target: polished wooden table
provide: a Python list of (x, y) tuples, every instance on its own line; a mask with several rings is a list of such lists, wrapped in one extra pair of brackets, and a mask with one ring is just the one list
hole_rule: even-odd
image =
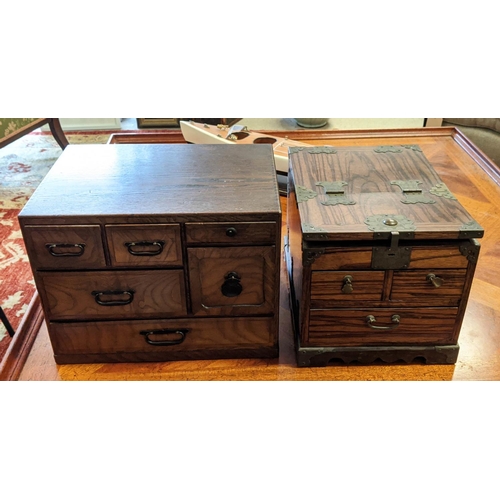
[[(355, 131), (289, 131), (285, 132), (265, 131), (261, 132), (318, 145), (377, 145), (418, 144), (441, 178), (466, 209), (486, 231), (481, 241), (481, 252), (459, 340), (460, 352), (456, 365), (344, 365), (315, 368), (296, 368), (288, 296), (286, 271), (282, 265), (279, 339), (280, 343), (280, 355), (278, 359), (264, 360), (259, 359), (195, 361), (184, 361), (160, 363), (67, 365), (55, 365), (46, 327), (43, 323), (19, 376), (21, 380), (338, 380), (500, 380), (500, 253), (500, 175), (498, 167), (455, 128), (423, 128), (419, 129)], [(140, 134), (125, 133), (112, 135), (110, 143), (183, 142), (181, 132), (173, 130), (165, 133), (152, 132)], [(284, 235), (286, 220), (286, 198), (281, 197)]]

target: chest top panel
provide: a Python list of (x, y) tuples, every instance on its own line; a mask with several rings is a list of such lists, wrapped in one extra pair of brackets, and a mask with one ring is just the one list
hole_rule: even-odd
[(143, 215), (152, 215), (252, 213), (262, 214), (279, 212), (280, 208), (272, 146), (267, 144), (230, 146), (223, 145), (167, 144), (119, 144), (115, 145), (71, 145), (66, 148), (21, 212), (20, 216), (64, 216), (99, 215), (125, 216), (130, 214)]
[(449, 239), (481, 237), (484, 231), (461, 205), (441, 180), (418, 145), (394, 146), (318, 147), (290, 148), (290, 170), (304, 237), (310, 241), (328, 239), (345, 240), (382, 238), (393, 232), (398, 232), (404, 237), (419, 239)]

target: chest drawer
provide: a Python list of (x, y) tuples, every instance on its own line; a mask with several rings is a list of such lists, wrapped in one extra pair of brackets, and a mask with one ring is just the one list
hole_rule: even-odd
[(180, 226), (176, 224), (122, 225), (106, 225), (106, 233), (110, 255), (111, 265), (116, 266), (135, 266), (139, 267), (158, 266), (182, 266), (182, 251), (180, 231)]
[(365, 308), (353, 310), (310, 310), (308, 341), (303, 345), (332, 345), (347, 346), (397, 344), (445, 344), (453, 339), (458, 308), (396, 308), (372, 309)]
[(45, 297), (50, 320), (61, 320), (130, 318), (165, 317), (186, 314), (183, 270), (158, 270), (131, 271), (61, 272), (57, 273), (45, 272), (38, 273), (42, 288), (41, 292)]
[(382, 271), (351, 271), (347, 272), (331, 271), (318, 271), (312, 273), (311, 282), (311, 307), (319, 307), (318, 304), (330, 302), (338, 306), (343, 302), (352, 301), (380, 301), (382, 297), (385, 273)]
[(273, 319), (265, 318), (230, 318), (182, 319), (131, 321), (115, 321), (80, 323), (51, 323), (52, 341), (59, 355), (88, 353), (101, 354), (124, 353), (144, 353), (147, 361), (147, 353), (162, 353), (166, 354), (206, 349), (247, 348), (253, 345), (269, 346), (273, 345)]
[(105, 268), (106, 264), (101, 233), (100, 225), (26, 225), (23, 230), (24, 236), (32, 267), (36, 269), (63, 269)]
[(189, 274), (193, 313), (197, 315), (242, 315), (271, 313), (279, 285), (276, 281), (276, 249), (273, 245), (268, 247), (200, 248), (188, 248)]
[(264, 244), (274, 244), (276, 241), (276, 223), (272, 222), (252, 222), (248, 223), (236, 222), (230, 222), (226, 223), (186, 223), (186, 240), (187, 244), (194, 245), (219, 244), (230, 245)]
[(466, 276), (466, 269), (426, 269), (428, 270), (402, 271), (394, 271), (391, 290), (390, 299), (393, 302), (404, 302), (409, 304), (440, 305), (446, 305), (455, 306), (459, 304), (465, 284)]

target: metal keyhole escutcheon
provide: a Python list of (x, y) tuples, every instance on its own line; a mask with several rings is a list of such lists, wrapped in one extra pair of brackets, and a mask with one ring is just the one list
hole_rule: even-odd
[(241, 294), (243, 288), (240, 282), (241, 278), (236, 272), (229, 272), (224, 278), (225, 280), (221, 287), (221, 291), (224, 296), (229, 297), (235, 297)]

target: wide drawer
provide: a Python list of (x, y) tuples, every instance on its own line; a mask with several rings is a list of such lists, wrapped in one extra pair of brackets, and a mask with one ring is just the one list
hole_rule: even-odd
[(24, 226), (24, 238), (31, 264), (34, 269), (65, 269), (104, 268), (106, 264), (101, 235), (101, 229), (99, 225), (61, 225), (31, 226)]
[(188, 248), (189, 277), (193, 314), (198, 315), (249, 315), (268, 314), (274, 312), (280, 285), (277, 281), (276, 264), (276, 247), (272, 246), (264, 247), (237, 247), (221, 248), (217, 247), (201, 248)]
[(155, 266), (182, 266), (182, 248), (179, 224), (164, 224), (124, 225), (106, 225), (106, 232), (110, 255), (111, 265), (118, 266), (150, 267)]
[(92, 322), (72, 323), (50, 323), (50, 336), (55, 354), (124, 353), (137, 353), (174, 352), (206, 349), (255, 348), (261, 346), (271, 346), (275, 344), (273, 329), (273, 318), (207, 318), (197, 319)]
[(126, 318), (163, 317), (185, 315), (186, 309), (183, 270), (135, 270), (131, 271), (62, 272), (39, 272), (38, 277), (41, 285), (39, 289), (44, 303), (48, 311), (50, 320), (80, 320)]
[(225, 223), (186, 223), (186, 244), (193, 245), (221, 244), (228, 245), (273, 244), (276, 242), (276, 232), (277, 224), (273, 222), (251, 222), (247, 223), (237, 222), (229, 222)]
[(303, 339), (303, 346), (350, 346), (373, 345), (402, 344), (422, 344), (445, 345), (454, 341), (458, 308), (374, 308), (376, 309), (310, 310), (308, 338)]

